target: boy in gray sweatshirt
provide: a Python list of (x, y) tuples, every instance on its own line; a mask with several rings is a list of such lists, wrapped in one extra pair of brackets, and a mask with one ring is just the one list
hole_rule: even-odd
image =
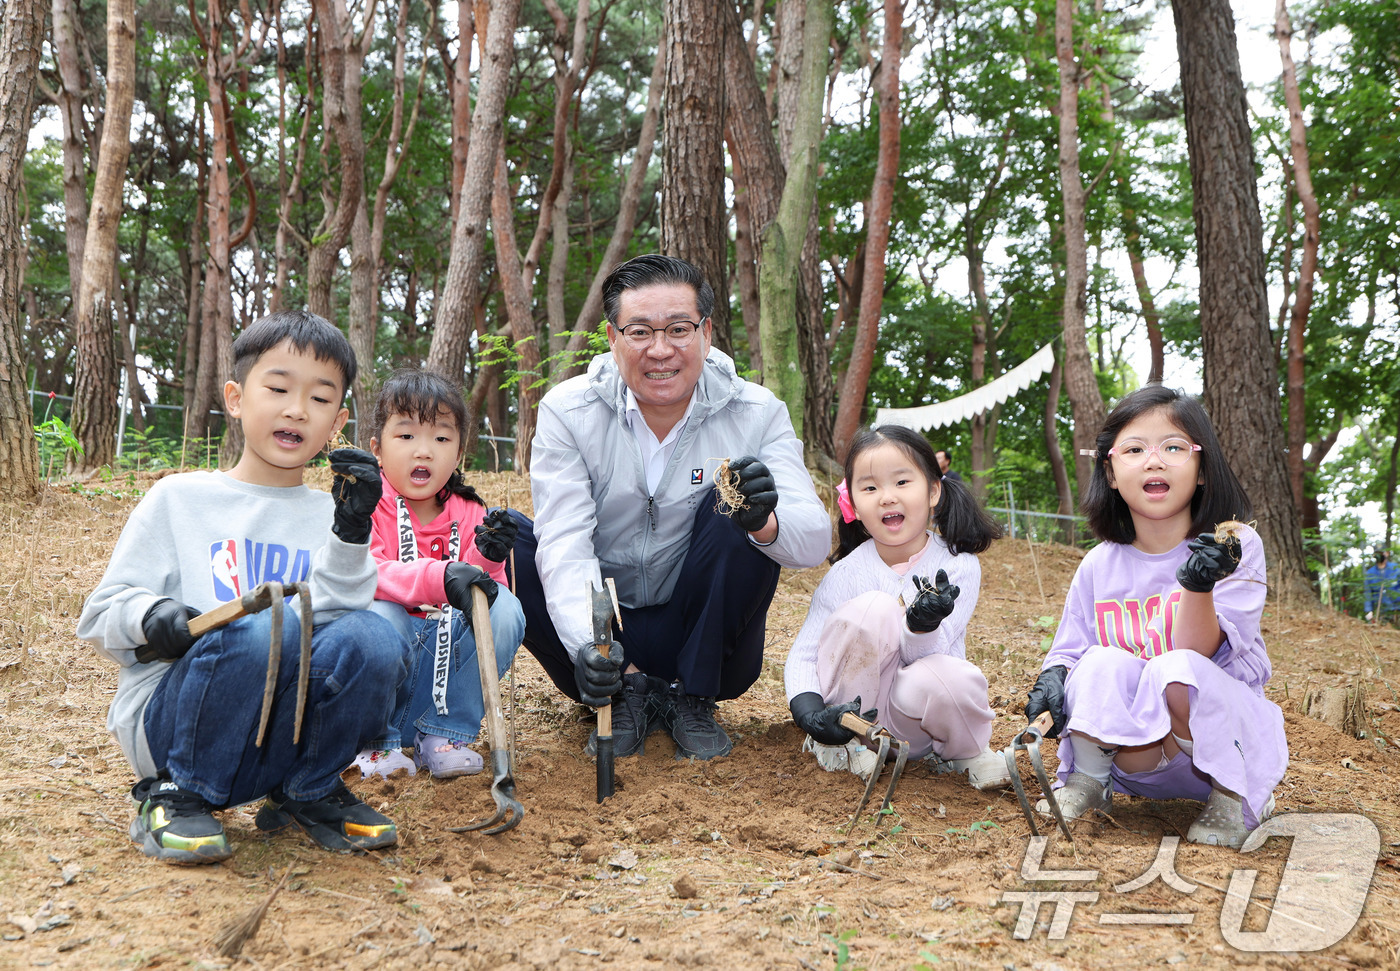
[[(349, 417), (342, 401), (357, 367), (346, 337), (322, 317), (300, 311), (278, 311), (255, 322), (234, 343), (234, 373), (223, 389), (227, 415), (241, 419), (245, 442), (239, 462), (229, 471), (193, 471), (159, 480), (131, 513), (102, 580), (88, 599), (78, 623), (78, 636), (121, 666), (107, 722), (140, 780), (131, 792), (139, 807), (129, 833), (146, 854), (176, 864), (216, 862), (231, 855), (228, 839), (213, 811), (267, 797), (255, 820), (259, 829), (272, 831), (296, 824), (326, 848), (344, 851), (379, 848), (396, 843), (396, 825), (349, 793), (338, 774), (386, 723), (405, 667), (406, 648), (388, 622), (370, 612), (377, 572), (369, 550), (370, 518), (381, 492), (377, 463), (368, 453), (345, 448), (332, 452), (333, 495), (305, 486), (303, 468), (338, 432)], [(314, 623), (306, 710), (299, 743), (293, 743), (300, 647), (297, 599), (289, 602), (274, 698), (262, 744), (256, 745), (271, 635), (270, 611), (253, 614), (194, 638), (187, 621), (270, 580), (309, 583)]]

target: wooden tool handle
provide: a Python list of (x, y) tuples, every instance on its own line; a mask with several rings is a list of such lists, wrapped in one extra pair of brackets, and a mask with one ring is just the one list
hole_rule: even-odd
[(198, 637), (212, 630), (225, 625), (248, 614), (249, 610), (241, 598), (227, 602), (190, 620), (188, 624), (190, 632), (194, 637)]
[(864, 737), (868, 737), (876, 726), (852, 712), (844, 712), (840, 719), (840, 725)]
[[(611, 737), (611, 700), (610, 702), (597, 709), (597, 733), (599, 737)], [(609, 657), (610, 643), (602, 643), (596, 646), (604, 658)]]
[(1027, 729), (1034, 729), (1043, 737), (1048, 730), (1052, 727), (1054, 719), (1051, 711), (1047, 710), (1040, 714), (1028, 724)]

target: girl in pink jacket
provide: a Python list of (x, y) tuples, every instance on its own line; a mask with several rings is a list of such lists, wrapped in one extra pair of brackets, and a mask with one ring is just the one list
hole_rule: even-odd
[[(426, 768), (438, 779), (480, 772), (484, 759), (468, 745), (478, 736), (484, 709), (471, 617), (471, 587), (480, 587), (488, 596), (498, 676), (508, 668), (524, 634), (524, 615), (517, 599), (499, 583), (505, 581), (505, 563), (518, 527), (504, 508), (491, 511), (457, 471), (467, 431), (467, 409), (457, 388), (436, 373), (407, 369), (395, 372), (385, 383), (374, 407), (371, 447), (382, 468), (383, 494), (373, 517), (371, 548), (378, 565), (378, 586), (373, 610), (392, 621), (409, 646), (408, 676), (400, 686), (383, 735), (362, 752), (355, 762), (365, 776)], [(412, 760), (400, 751), (409, 725), (415, 729)]]

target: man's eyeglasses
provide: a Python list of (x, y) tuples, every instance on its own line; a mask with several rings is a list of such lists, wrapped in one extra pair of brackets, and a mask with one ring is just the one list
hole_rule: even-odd
[(662, 333), (667, 344), (676, 349), (683, 349), (690, 346), (703, 324), (687, 320), (673, 322), (662, 328), (654, 328), (640, 324), (629, 324), (618, 330), (622, 338), (632, 349), (645, 350), (652, 345), (657, 333)]
[(1150, 454), (1156, 452), (1162, 462), (1169, 466), (1180, 466), (1186, 463), (1194, 452), (1201, 452), (1201, 446), (1180, 438), (1169, 438), (1156, 445), (1150, 445), (1139, 440), (1132, 439), (1121, 442), (1108, 450), (1109, 455), (1118, 457), (1123, 464), (1130, 467), (1136, 467), (1145, 464)]

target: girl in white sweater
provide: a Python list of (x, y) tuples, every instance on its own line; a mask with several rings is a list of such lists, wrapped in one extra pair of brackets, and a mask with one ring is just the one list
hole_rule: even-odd
[(804, 745), (828, 771), (844, 768), (867, 778), (876, 759), (839, 721), (842, 714), (873, 704), (876, 711), (866, 715), (911, 745), (911, 757), (928, 757), (940, 771), (966, 771), (972, 784), (982, 790), (1009, 782), (1004, 759), (988, 748), (993, 715), (987, 703), (987, 681), (978, 668), (965, 659), (964, 634), (980, 588), (980, 565), (976, 557), (1000, 534), (1000, 527), (986, 515), (960, 481), (943, 478), (932, 448), (920, 433), (896, 425), (860, 430), (850, 447), (838, 493), (840, 546), (831, 559), (834, 565), (815, 592), (807, 618), (792, 647), (784, 671), (792, 718), (810, 736)]

